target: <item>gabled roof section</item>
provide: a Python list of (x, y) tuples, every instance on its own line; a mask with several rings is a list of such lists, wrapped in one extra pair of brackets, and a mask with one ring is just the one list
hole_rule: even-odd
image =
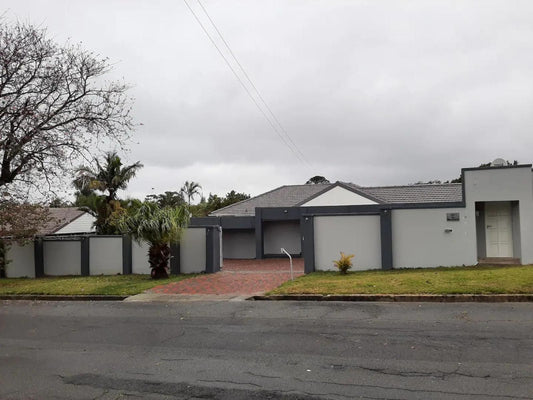
[(452, 184), (422, 184), (398, 186), (368, 187), (359, 187), (360, 190), (369, 194), (379, 199), (384, 203), (388, 204), (409, 203), (424, 203), (447, 202), (462, 202), (462, 184), (458, 183)]
[(38, 235), (46, 235), (53, 234), (83, 215), (86, 212), (74, 207), (67, 207), (63, 208), (49, 208), (49, 221), (39, 230)]
[(255, 207), (298, 207), (336, 187), (341, 187), (381, 204), (427, 203), (453, 203), (462, 201), (462, 184), (420, 184), (397, 186), (363, 187), (351, 183), (338, 182), (334, 184), (313, 184), (282, 186), (258, 196), (233, 204), (210, 213), (210, 216), (255, 216)]
[[(333, 184), (328, 186), (321, 191), (313, 195), (301, 202), (296, 205), (299, 206), (307, 206), (309, 202), (318, 198), (324, 195), (330, 191), (335, 188), (341, 188), (356, 195), (355, 197), (359, 196), (370, 201), (370, 202), (379, 204), (383, 202), (381, 200), (361, 190), (359, 186), (354, 184), (341, 182), (336, 182)], [(349, 204), (355, 204), (354, 202)], [(334, 205), (340, 205), (339, 203)]]
[(322, 191), (328, 187), (332, 186), (332, 184), (305, 184), (303, 185), (289, 185), (280, 187), (255, 197), (236, 203), (230, 205), (212, 212), (209, 216), (251, 216), (255, 215), (255, 207), (293, 207), (304, 201), (317, 193)]

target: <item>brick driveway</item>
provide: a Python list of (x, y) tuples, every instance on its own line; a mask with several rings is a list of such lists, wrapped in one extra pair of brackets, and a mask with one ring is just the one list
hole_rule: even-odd
[[(223, 267), (221, 271), (214, 274), (208, 274), (199, 276), (181, 281), (155, 287), (149, 291), (153, 293), (172, 294), (186, 294), (190, 295), (199, 294), (221, 294), (250, 295), (263, 293), (275, 288), (284, 282), (290, 279), (289, 259), (242, 260), (225, 259)], [(293, 259), (293, 269), (295, 277), (303, 275), (304, 271), (303, 263), (303, 259)]]

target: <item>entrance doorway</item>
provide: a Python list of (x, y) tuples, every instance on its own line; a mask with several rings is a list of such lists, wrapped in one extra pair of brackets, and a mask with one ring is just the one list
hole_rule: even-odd
[(510, 202), (486, 202), (485, 207), (486, 246), (486, 255), (489, 258), (504, 257), (513, 257), (513, 250), (512, 219), (511, 206)]

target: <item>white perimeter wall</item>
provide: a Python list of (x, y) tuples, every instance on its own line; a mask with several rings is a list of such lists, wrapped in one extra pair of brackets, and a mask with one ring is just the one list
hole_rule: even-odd
[(81, 243), (78, 241), (44, 241), (43, 243), (44, 251), (44, 274), (53, 276), (64, 275), (81, 275)]
[(180, 272), (183, 274), (204, 272), (206, 268), (206, 228), (188, 228), (185, 233), (180, 244)]
[(7, 254), (7, 257), (10, 261), (7, 267), (6, 275), (8, 278), (27, 277), (35, 277), (34, 247), (33, 241), (23, 246), (14, 243), (10, 247)]
[(339, 259), (341, 251), (347, 254), (354, 254), (352, 271), (356, 270), (377, 269), (381, 268), (381, 250), (380, 227), (380, 217), (372, 215), (346, 216), (326, 216), (314, 217), (314, 234), (315, 270), (336, 270), (333, 261)]
[(122, 237), (91, 237), (89, 240), (89, 267), (90, 275), (107, 275), (122, 274), (123, 270), (122, 243)]
[[(468, 216), (465, 208), (455, 209), (416, 209), (392, 210), (392, 234), (393, 268), (403, 268), (471, 265), (476, 264), (476, 239), (472, 232), (473, 221)], [(459, 213), (461, 221), (447, 221), (447, 213)], [(447, 233), (445, 229), (452, 229)]]
[(133, 240), (132, 243), (132, 274), (149, 274), (150, 270), (148, 262), (148, 255), (149, 247), (148, 243), (144, 242), (140, 244)]
[(222, 251), (223, 258), (236, 259), (254, 259), (256, 255), (255, 230), (228, 230), (222, 232), (223, 253)]
[(274, 222), (264, 222), (263, 228), (264, 250), (263, 248), (264, 254), (281, 254), (280, 250), (283, 246), (290, 254), (301, 254), (301, 237), (299, 221), (276, 221)]

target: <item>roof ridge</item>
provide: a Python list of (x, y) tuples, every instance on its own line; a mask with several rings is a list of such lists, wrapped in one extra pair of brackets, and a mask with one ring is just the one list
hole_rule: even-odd
[(373, 186), (364, 186), (359, 188), (364, 189), (368, 189), (389, 188), (395, 188), (414, 187), (427, 187), (432, 186), (430, 187), (441, 186), (459, 186), (463, 184), (461, 183), (436, 183), (432, 184), (425, 183), (421, 184), (415, 184), (395, 185)]

